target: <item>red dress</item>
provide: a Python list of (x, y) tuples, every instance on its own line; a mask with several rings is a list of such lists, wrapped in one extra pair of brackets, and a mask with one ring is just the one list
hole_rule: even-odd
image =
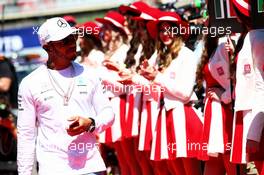
[(139, 125), (140, 115), (142, 103), (142, 93), (136, 91), (138, 90), (136, 89), (129, 93), (127, 93), (126, 104), (126, 112), (125, 121), (123, 129), (125, 139), (126, 138), (130, 138), (137, 137), (139, 134)]
[[(200, 154), (200, 159), (204, 160), (208, 160), (210, 155), (211, 156), (217, 157), (219, 153), (223, 154), (230, 153), (231, 147), (232, 134), (233, 118), (232, 110), (230, 105), (224, 104), (222, 101), (221, 103), (206, 97), (206, 101), (204, 111), (204, 125), (201, 142), (202, 148)], [(207, 90), (214, 87), (221, 88), (220, 84), (212, 77), (208, 64), (206, 64), (203, 71), (205, 76), (206, 88)]]
[(143, 95), (142, 102), (142, 106), (140, 123), (139, 142), (139, 147), (137, 148), (141, 151), (150, 151), (153, 137), (155, 130), (156, 125), (159, 111), (159, 106), (160, 108), (159, 102), (153, 99), (147, 100), (144, 97), (147, 95)]
[(158, 114), (158, 118), (153, 139), (151, 150), (151, 160), (157, 161), (164, 160), (173, 160), (180, 157), (189, 158), (197, 158), (199, 155), (199, 149), (200, 134), (202, 131), (202, 122), (197, 111), (195, 109), (191, 104), (179, 104), (176, 108), (166, 111), (165, 107), (162, 102), (160, 105), (160, 110)]

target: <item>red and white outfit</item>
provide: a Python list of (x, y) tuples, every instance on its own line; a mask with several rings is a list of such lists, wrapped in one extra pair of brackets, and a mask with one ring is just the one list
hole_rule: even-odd
[[(107, 130), (103, 133), (99, 135), (99, 139), (101, 143), (112, 142), (110, 143), (120, 140), (125, 135), (126, 119), (126, 95), (124, 86), (117, 81), (121, 79), (119, 78), (118, 72), (110, 70), (104, 67), (100, 70), (100, 76), (102, 79), (105, 86), (113, 108), (116, 118), (116, 119), (112, 127)], [(96, 18), (95, 20), (99, 22), (104, 25), (111, 24), (118, 28), (120, 32), (126, 34), (125, 25), (125, 18), (119, 13), (115, 11), (110, 11), (102, 18)], [(118, 47), (110, 57), (110, 61), (123, 65), (126, 57), (129, 46), (124, 43)]]
[[(100, 67), (98, 71), (105, 87), (106, 93), (108, 96), (112, 105), (114, 113), (115, 113), (115, 120), (112, 126), (109, 128), (104, 132), (99, 135), (99, 141), (102, 143), (112, 143), (122, 139), (125, 135), (126, 125), (126, 89), (123, 84), (122, 84), (116, 81), (120, 80), (120, 78), (118, 74), (118, 72), (110, 70), (104, 67)], [(111, 56), (110, 60), (116, 62), (123, 63), (123, 61), (129, 48), (127, 45), (123, 44), (122, 46), (117, 49), (115, 53)]]
[(255, 75), (253, 65), (253, 54), (252, 49), (258, 48), (259, 51), (264, 48), (261, 48), (257, 45), (253, 45), (252, 36), (248, 33), (244, 40), (243, 46), (237, 57), (236, 63), (237, 67), (236, 72), (236, 76), (235, 99), (235, 108), (234, 106), (235, 113), (233, 131), (232, 145), (231, 156), (231, 162), (236, 163), (246, 163), (246, 141), (249, 128), (253, 119), (252, 111), (255, 101), (254, 97), (255, 85)]
[[(139, 147), (141, 148), (142, 142), (143, 137), (145, 141), (145, 134), (149, 134), (142, 130), (144, 130), (148, 127), (144, 120), (146, 117), (145, 112), (142, 113), (142, 110), (145, 111), (146, 94), (150, 94), (150, 82), (142, 76), (136, 74), (132, 79), (133, 84), (129, 85), (129, 91), (127, 91), (127, 96), (126, 117), (126, 127), (125, 136), (126, 138), (135, 137), (139, 135), (140, 135), (139, 142)], [(140, 43), (138, 50), (134, 57), (136, 61), (135, 67), (136, 65), (136, 68), (139, 64), (140, 59), (143, 47)], [(154, 66), (157, 56), (157, 52), (156, 50), (149, 60), (149, 64)], [(142, 124), (140, 123), (143, 122)]]
[(119, 79), (119, 75), (114, 71), (107, 70), (107, 69), (103, 67), (104, 68), (100, 68), (100, 76), (102, 79), (102, 81), (106, 91), (106, 93), (109, 99), (115, 115), (115, 120), (112, 126), (99, 135), (99, 142), (102, 143), (112, 143), (122, 139), (124, 136), (123, 128), (125, 124), (126, 104), (126, 97), (125, 90), (124, 86), (116, 81)]
[[(160, 90), (158, 85), (153, 84), (148, 80), (143, 77), (138, 75), (138, 76), (133, 77), (133, 81), (142, 86), (143, 88), (142, 106), (140, 122), (139, 143), (138, 149), (141, 151), (150, 151), (153, 137), (160, 108), (159, 109), (160, 103)], [(157, 62), (157, 49), (153, 54), (148, 61), (149, 66), (157, 67), (156, 60)]]
[[(255, 103), (254, 103), (252, 112), (254, 118), (252, 122), (248, 133), (247, 138), (248, 139), (256, 141), (260, 143), (260, 151), (255, 154), (250, 155), (249, 159), (252, 160), (264, 160), (264, 148), (263, 150), (264, 144), (264, 57), (264, 49), (263, 51), (264, 43), (264, 29), (261, 29), (257, 30), (253, 30), (249, 32), (249, 36), (251, 41), (253, 61), (254, 65), (255, 79), (256, 84), (255, 89), (255, 95), (254, 97)], [(258, 114), (263, 113), (260, 115)]]
[[(124, 137), (127, 138), (135, 137), (139, 135), (139, 126), (140, 114), (142, 103), (142, 92), (140, 84), (136, 83), (134, 78), (133, 83), (125, 86), (127, 90), (126, 93), (127, 93), (126, 100), (126, 111), (125, 122), (126, 120), (125, 126)], [(143, 48), (141, 44), (140, 44), (138, 48), (137, 52), (134, 57), (135, 61), (136, 61), (135, 66), (136, 68), (139, 64), (139, 61), (141, 54)]]
[[(160, 108), (160, 100), (159, 95), (160, 97), (160, 91), (159, 86), (151, 84), (149, 84), (144, 87), (144, 89), (142, 101), (142, 106), (141, 115), (140, 126), (139, 145), (138, 149), (141, 151), (150, 151), (152, 142), (153, 136), (155, 132), (156, 125)], [(152, 95), (155, 93), (156, 95), (155, 94), (156, 97), (154, 99)], [(156, 92), (150, 92), (154, 89), (156, 89)], [(152, 87), (155, 86), (157, 87)]]
[(224, 90), (224, 91), (220, 98), (221, 102), (211, 99), (206, 96), (206, 99), (204, 111), (204, 125), (201, 143), (206, 149), (201, 149), (201, 155), (198, 156), (204, 160), (208, 160), (210, 156), (217, 157), (219, 153), (223, 154), (229, 152), (231, 148), (233, 116), (231, 106), (231, 92), (229, 66), (229, 58), (227, 53), (225, 49), (225, 44), (221, 43), (217, 48), (214, 54), (204, 68), (203, 71), (205, 78), (207, 92), (209, 88), (220, 88)]
[[(264, 154), (262, 149), (264, 144), (263, 133), (263, 127), (264, 121), (263, 117), (264, 99), (264, 90), (263, 75), (264, 63), (263, 59), (264, 33), (263, 29), (249, 31), (245, 37), (243, 47), (239, 53), (236, 61), (237, 65), (236, 79), (235, 98), (235, 116), (232, 148), (231, 157), (231, 161), (235, 163), (246, 163), (246, 143), (247, 139), (253, 140), (259, 142), (260, 142), (260, 153), (257, 153), (249, 158), (253, 160), (263, 160)], [(244, 15), (249, 18), (252, 11), (252, 5), (249, 0), (232, 0), (233, 3), (237, 9)], [(262, 116), (255, 115), (262, 112)]]
[(189, 102), (196, 99), (193, 89), (195, 78), (196, 64), (192, 64), (195, 59), (193, 52), (184, 46), (183, 45), (177, 58), (175, 58), (164, 72), (157, 75), (154, 82), (164, 88), (162, 94), (164, 103), (161, 101), (159, 113), (152, 144), (151, 151), (151, 160), (174, 159), (178, 157), (197, 157), (200, 149), (190, 148), (192, 143), (195, 144), (199, 144), (200, 140), (200, 134), (202, 131), (202, 120), (198, 114)]

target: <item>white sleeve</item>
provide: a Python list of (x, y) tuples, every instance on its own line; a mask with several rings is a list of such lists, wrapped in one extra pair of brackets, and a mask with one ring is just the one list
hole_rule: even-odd
[(18, 141), (17, 146), (17, 156), (18, 174), (21, 175), (31, 175), (34, 162), (35, 155), (36, 137), (36, 116), (35, 105), (30, 91), (27, 86), (28, 84), (22, 81), (22, 82), (19, 88), (18, 97), (18, 109), (17, 132), (17, 137)]
[(96, 127), (94, 133), (100, 133), (102, 132), (113, 124), (114, 120), (114, 115), (110, 102), (108, 98), (104, 93), (103, 88), (101, 83), (98, 78), (98, 82), (97, 80), (96, 83), (93, 95), (92, 103), (96, 113), (96, 117), (94, 118)]
[(171, 77), (167, 74), (163, 74), (159, 73), (158, 74), (155, 79), (154, 82), (160, 85), (165, 88), (164, 94), (165, 93), (169, 93), (169, 94), (178, 98), (184, 102), (187, 102), (190, 98), (192, 94), (195, 81), (195, 75), (196, 67), (195, 60), (191, 58), (183, 58), (186, 59), (182, 65), (181, 66), (181, 70), (174, 70), (175, 72), (173, 73), (177, 74), (175, 79)]
[[(214, 54), (212, 59), (215, 60), (213, 59), (217, 60), (218, 64), (220, 63), (221, 68), (224, 70), (221, 74), (217, 72), (217, 67), (215, 66), (214, 66), (212, 71), (216, 71), (218, 75), (214, 77), (220, 84), (225, 90), (222, 94), (220, 100), (226, 104), (228, 104), (232, 101), (231, 94), (231, 90), (230, 83), (231, 85), (229, 66), (230, 59), (228, 53), (225, 48), (225, 42), (224, 42), (220, 44), (219, 44)], [(227, 63), (225, 64), (221, 63), (223, 62)]]
[(262, 136), (262, 132), (264, 128), (264, 61), (263, 57), (264, 53), (263, 46), (263, 38), (264, 34), (260, 35), (254, 35), (255, 32), (258, 32), (256, 31), (252, 32), (250, 32), (251, 43), (252, 47), (252, 52), (255, 74), (255, 87), (254, 92), (255, 94), (253, 107), (252, 111), (254, 119), (253, 120), (250, 127), (247, 138), (255, 141), (260, 142)]

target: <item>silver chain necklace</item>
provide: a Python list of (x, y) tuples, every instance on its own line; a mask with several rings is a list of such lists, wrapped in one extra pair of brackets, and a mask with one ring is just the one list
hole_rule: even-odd
[(68, 87), (67, 92), (65, 92), (58, 82), (52, 75), (52, 74), (48, 68), (47, 66), (47, 69), (48, 73), (51, 84), (56, 92), (63, 98), (63, 104), (64, 106), (68, 106), (69, 101), (72, 95), (74, 88), (75, 80), (74, 78), (75, 74), (75, 70), (73, 65), (71, 63), (71, 66), (73, 70), (72, 72), (71, 70), (71, 81)]

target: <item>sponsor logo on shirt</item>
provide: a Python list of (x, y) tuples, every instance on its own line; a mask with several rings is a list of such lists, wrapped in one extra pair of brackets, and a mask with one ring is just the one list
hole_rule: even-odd
[(244, 67), (244, 74), (248, 74), (251, 73), (251, 68), (250, 64), (245, 64)]
[(218, 75), (220, 76), (224, 75), (224, 71), (222, 67), (218, 67), (217, 70)]
[(88, 94), (87, 87), (87, 85), (83, 84), (78, 84), (77, 86), (79, 90), (79, 93), (82, 94)]
[(40, 92), (42, 94), (53, 90), (54, 89), (45, 89)]
[(83, 95), (88, 94), (87, 88), (88, 90), (87, 83), (81, 76), (78, 80), (77, 88), (79, 89), (79, 93)]
[(171, 79), (175, 79), (176, 75), (175, 72), (170, 72), (170, 77)]
[(24, 109), (22, 105), (22, 95), (20, 94), (18, 94), (18, 109), (19, 111), (23, 111)]
[(47, 96), (49, 97), (45, 97), (44, 100), (46, 101), (51, 99), (55, 97), (51, 96)]
[(42, 95), (50, 91), (54, 90), (48, 83), (44, 83), (41, 85), (41, 89), (40, 94)]

